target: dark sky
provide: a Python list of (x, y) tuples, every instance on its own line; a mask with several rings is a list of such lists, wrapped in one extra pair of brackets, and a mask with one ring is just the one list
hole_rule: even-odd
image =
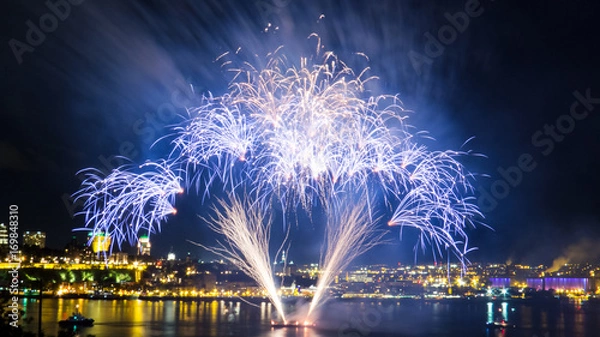
[[(326, 47), (353, 65), (368, 67), (379, 80), (370, 88), (375, 93), (399, 94), (410, 114), (411, 125), (430, 132), (437, 140), (431, 148), (457, 149), (472, 136), (469, 148), (487, 155), (488, 159), (474, 158), (464, 161), (469, 169), (482, 175), (475, 184), (490, 229), (480, 228), (470, 232), (471, 244), (480, 247), (471, 260), (547, 263), (584, 239), (600, 241), (600, 116), (600, 71), (597, 22), (598, 6), (592, 1), (310, 1), (288, 0), (228, 1), (75, 1), (67, 6), (57, 7), (59, 18), (41, 1), (11, 1), (2, 12), (2, 131), (0, 138), (0, 166), (2, 187), (0, 221), (7, 222), (9, 204), (19, 204), (21, 230), (38, 229), (48, 232), (48, 245), (59, 248), (67, 242), (72, 228), (82, 226), (82, 219), (75, 217), (67, 196), (79, 189), (78, 170), (89, 167), (107, 170), (120, 163), (116, 156), (124, 153), (137, 163), (163, 157), (166, 147), (149, 148), (153, 141), (169, 132), (168, 126), (180, 121), (169, 112), (180, 114), (204, 93), (223, 94), (231, 77), (215, 59), (224, 52), (238, 50), (259, 67), (265, 54), (283, 44), (287, 57), (294, 60), (314, 52), (315, 42), (306, 38), (316, 31)], [(191, 195), (178, 198), (179, 214), (163, 226), (163, 232), (153, 238), (157, 255), (164, 255), (172, 247), (179, 255), (189, 251), (196, 256), (209, 256), (184, 240), (188, 238), (211, 244), (215, 236), (195, 217), (210, 207)], [(304, 263), (317, 259), (321, 232), (318, 225), (300, 223), (293, 233), (292, 257)], [(360, 261), (413, 262), (411, 233), (401, 242), (393, 232), (394, 243), (374, 250)], [(370, 57), (368, 64), (357, 62), (354, 52), (363, 52)], [(47, 30), (42, 36), (35, 31), (41, 24)], [(519, 164), (530, 172), (514, 173)], [(598, 263), (599, 256), (590, 255), (589, 259)], [(513, 173), (503, 179), (504, 171)]]

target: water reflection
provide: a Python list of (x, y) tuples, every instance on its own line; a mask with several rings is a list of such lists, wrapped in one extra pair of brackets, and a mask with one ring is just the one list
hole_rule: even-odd
[[(509, 301), (424, 301), (420, 300), (394, 301), (333, 301), (324, 307), (317, 322), (320, 329), (305, 328), (273, 329), (270, 325), (270, 319), (274, 310), (270, 303), (257, 301), (250, 303), (238, 300), (178, 301), (43, 299), (42, 327), (47, 335), (58, 335), (58, 321), (65, 318), (72, 312), (77, 304), (84, 315), (96, 319), (96, 325), (85, 329), (81, 335), (93, 334), (98, 337), (135, 336), (186, 337), (197, 336), (304, 337), (355, 336), (385, 336), (389, 335), (442, 337), (485, 336), (527, 337), (538, 336), (580, 337), (597, 336), (600, 329), (600, 304), (580, 303)], [(39, 302), (34, 299), (21, 301), (23, 308), (33, 321), (22, 323), (25, 329), (31, 331), (37, 330), (37, 315)], [(485, 328), (485, 322), (502, 319), (516, 325), (516, 329), (501, 330)]]
[(508, 303), (506, 302), (502, 302), (501, 304), (501, 308), (500, 310), (502, 314), (502, 318), (504, 321), (508, 321)]
[[(284, 329), (271, 329), (271, 331), (265, 332), (260, 335), (262, 337), (321, 337), (326, 336), (320, 332), (310, 328), (294, 328), (292, 329), (286, 328)], [(349, 337), (354, 335), (346, 335)], [(345, 335), (340, 335), (343, 336)]]

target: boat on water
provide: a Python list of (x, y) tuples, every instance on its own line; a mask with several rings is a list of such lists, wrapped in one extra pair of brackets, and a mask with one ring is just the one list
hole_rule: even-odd
[(298, 321), (281, 322), (279, 321), (271, 320), (271, 327), (274, 328), (297, 328), (304, 327), (306, 328), (311, 327), (315, 327), (315, 324), (313, 323), (306, 322), (302, 323)]
[(83, 315), (71, 315), (73, 316), (69, 316), (66, 320), (62, 320), (57, 323), (62, 326), (92, 326), (94, 322), (94, 319), (84, 317)]
[(486, 327), (496, 329), (500, 329), (513, 328), (517, 327), (514, 325), (509, 323), (505, 320), (496, 320), (494, 321), (488, 322), (486, 323)]
[(60, 326), (64, 327), (79, 326), (92, 326), (94, 322), (94, 319), (86, 317), (79, 312), (79, 305), (77, 305), (76, 308), (75, 312), (73, 312), (71, 316), (64, 320), (62, 320), (58, 322)]

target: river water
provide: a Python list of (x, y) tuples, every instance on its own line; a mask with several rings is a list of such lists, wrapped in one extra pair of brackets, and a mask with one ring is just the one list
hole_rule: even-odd
[[(331, 301), (323, 307), (316, 322), (317, 328), (270, 328), (272, 306), (267, 302), (247, 303), (237, 300), (182, 301), (58, 299), (44, 299), (42, 307), (42, 328), (47, 336), (56, 336), (59, 331), (58, 321), (67, 317), (77, 305), (85, 316), (96, 319), (94, 326), (81, 330), (81, 336), (93, 335), (97, 337), (145, 336), (178, 337), (207, 336), (288, 337), (325, 337), (334, 336), (349, 337), (380, 336), (461, 337), (479, 336), (492, 337), (600, 337), (600, 304), (555, 301), (551, 302), (460, 300), (426, 301), (418, 300), (383, 301)], [(22, 299), (21, 304), (30, 320), (20, 322), (26, 331), (36, 331), (39, 302), (33, 299)], [(485, 322), (503, 317), (517, 328), (498, 330), (486, 328)]]

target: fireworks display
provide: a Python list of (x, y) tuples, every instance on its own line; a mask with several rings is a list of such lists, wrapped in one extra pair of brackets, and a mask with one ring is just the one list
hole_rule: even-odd
[[(125, 169), (117, 169), (103, 179), (89, 169), (82, 189), (75, 196), (85, 199), (84, 215), (93, 232), (111, 234), (119, 245), (125, 240), (135, 242), (139, 231), (155, 232), (167, 216), (174, 213), (174, 196), (182, 191), (180, 183), (209, 198), (209, 188), (218, 181), (231, 201), (218, 201), (215, 217), (206, 219), (211, 229), (225, 239), (210, 250), (232, 262), (265, 289), (281, 316), (285, 317), (273, 280), (269, 251), (271, 221), (265, 217), (274, 201), (280, 203), (284, 211), (300, 207), (309, 212), (314, 205), (320, 205), (327, 214), (327, 220), (318, 287), (309, 310), (309, 316), (324, 301), (328, 287), (336, 275), (357, 256), (380, 242), (381, 236), (374, 210), (384, 207), (392, 214), (387, 226), (413, 227), (420, 231), (419, 247), (433, 246), (434, 257), (454, 253), (462, 263), (469, 250), (466, 228), (474, 224), (472, 219), (481, 216), (472, 196), (471, 176), (457, 159), (472, 153), (459, 151), (431, 151), (418, 142), (423, 133), (411, 133), (400, 100), (394, 95), (369, 96), (365, 89), (368, 68), (357, 73), (331, 53), (324, 53), (319, 64), (302, 57), (299, 66), (291, 65), (278, 52), (272, 54), (264, 68), (257, 69), (247, 64), (231, 70), (236, 74), (226, 94), (204, 97), (200, 105), (188, 110), (189, 118), (174, 129), (168, 163), (146, 164), (139, 168), (153, 171), (137, 174)], [(383, 196), (385, 206), (375, 205), (371, 190)], [(359, 198), (348, 198), (348, 191), (358, 191)], [(233, 196), (243, 190), (244, 198)]]

